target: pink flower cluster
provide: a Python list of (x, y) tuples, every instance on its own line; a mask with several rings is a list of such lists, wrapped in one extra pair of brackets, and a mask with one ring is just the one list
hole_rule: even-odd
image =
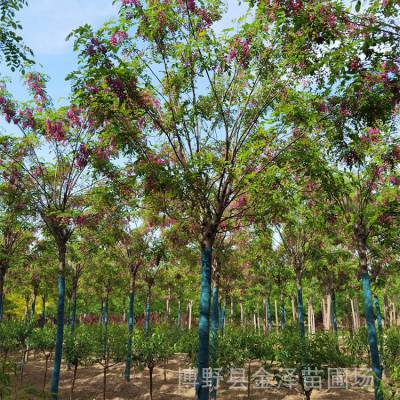
[(248, 40), (244, 38), (236, 38), (234, 44), (231, 48), (228, 56), (224, 57), (226, 61), (231, 61), (239, 57), (239, 61), (243, 63), (248, 57), (249, 56), (250, 48), (249, 44), (250, 44), (249, 40)]
[(329, 111), (329, 109), (326, 103), (325, 102), (321, 102), (319, 105), (318, 111), (323, 112), (321, 113), (325, 113)]
[(84, 215), (82, 215), (78, 216), (75, 220), (76, 224), (79, 225), (84, 225), (86, 223), (87, 219)]
[(77, 108), (73, 105), (71, 105), (67, 113), (67, 117), (70, 123), (70, 126), (73, 127), (80, 127), (82, 126), (82, 122), (80, 117), (82, 113), (82, 110), (79, 108)]
[(187, 0), (187, 7), (189, 11), (194, 12), (195, 12), (196, 8), (195, 0)]
[(153, 97), (151, 93), (146, 90), (142, 90), (141, 96), (140, 103), (145, 106), (153, 108), (159, 115), (161, 112), (161, 104), (159, 100)]
[(66, 139), (66, 134), (64, 130), (63, 125), (61, 121), (56, 121), (52, 122), (50, 119), (46, 119), (46, 132), (50, 138), (52, 138), (57, 141), (62, 141)]
[(321, 7), (320, 11), (323, 17), (323, 21), (325, 26), (331, 29), (335, 28), (335, 27), (337, 23), (337, 18), (332, 8), (333, 7), (324, 6), (322, 7)]
[(349, 69), (352, 71), (355, 71), (359, 69), (360, 65), (359, 60), (357, 58), (353, 58), (350, 63), (349, 65)]
[(15, 109), (15, 105), (9, 100), (2, 96), (1, 98), (0, 96), (0, 107), (1, 111), (5, 118), (8, 123), (10, 123), (13, 119), (16, 124), (17, 122), (15, 119), (16, 113)]
[(45, 88), (45, 81), (43, 77), (38, 73), (29, 72), (27, 76), (27, 85), (33, 94), (35, 102), (40, 105), (44, 105), (47, 101), (46, 97)]
[(128, 39), (128, 35), (126, 32), (122, 31), (118, 31), (112, 35), (110, 41), (111, 45), (115, 47), (116, 46), (121, 45), (123, 42), (124, 41)]
[(380, 139), (379, 134), (380, 136), (380, 130), (377, 128), (370, 128), (372, 127), (368, 128), (367, 135), (363, 135), (360, 139), (362, 143), (378, 143)]
[(303, 8), (303, 4), (302, 0), (290, 0), (289, 4), (289, 8), (295, 15)]
[(235, 202), (232, 207), (236, 209), (241, 208), (247, 205), (247, 198), (244, 196), (240, 196)]
[(161, 165), (165, 165), (168, 163), (165, 160), (160, 157), (158, 157), (150, 153), (149, 153), (147, 157), (148, 157), (149, 162), (154, 164)]
[(77, 153), (75, 164), (77, 168), (82, 169), (87, 165), (89, 157), (89, 151), (86, 145), (85, 144), (81, 144), (79, 148), (78, 155)]
[[(29, 108), (24, 109), (26, 110), (20, 110), (18, 113), (18, 117), (14, 119), (15, 124), (16, 123), (21, 123), (23, 129), (27, 129), (29, 128), (34, 129), (35, 125), (35, 121), (34, 119), (32, 110)], [(18, 121), (15, 120), (18, 119)]]

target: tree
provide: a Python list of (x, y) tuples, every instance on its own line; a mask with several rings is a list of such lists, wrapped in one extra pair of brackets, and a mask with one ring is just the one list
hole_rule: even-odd
[[(87, 206), (83, 199), (95, 180), (89, 166), (89, 158), (104, 160), (103, 152), (105, 147), (101, 148), (98, 134), (102, 128), (94, 125), (88, 113), (74, 105), (57, 110), (53, 109), (45, 90), (45, 76), (31, 72), (27, 76), (27, 84), (33, 95), (33, 106), (19, 105), (3, 87), (1, 95), (1, 110), (7, 121), (12, 122), (20, 129), (21, 137), (2, 137), (1, 155), (19, 166), (22, 182), (29, 192), (31, 213), (39, 217), (57, 245), (59, 265), (57, 325), (57, 334), (51, 392), (54, 399), (58, 397), (58, 386), (62, 352), (64, 316), (66, 258), (67, 245), (76, 227), (83, 223), (85, 219), (84, 213)], [(45, 148), (46, 157), (40, 156)]]
[[(143, 176), (149, 205), (151, 197), (157, 208), (176, 220), (185, 219), (198, 235), (198, 240), (201, 250), (202, 273), (200, 294), (199, 353), (199, 373), (209, 366), (209, 330), (212, 253), (216, 235), (222, 222), (235, 214), (235, 209), (229, 206), (241, 197), (245, 186), (243, 153), (249, 140), (265, 122), (265, 117), (283, 87), (277, 83), (277, 76), (283, 76), (279, 71), (279, 55), (272, 46), (267, 48), (260, 34), (261, 26), (244, 26), (238, 33), (216, 36), (211, 27), (223, 12), (220, 2), (208, 1), (201, 5), (192, 2), (173, 1), (156, 5), (151, 2), (124, 2), (116, 25), (108, 24), (95, 33), (88, 25), (75, 30), (75, 49), (80, 51), (80, 70), (70, 75), (78, 98), (86, 104), (91, 104), (93, 113), (101, 120), (107, 119), (113, 127), (112, 135), (115, 143), (136, 151), (138, 172)], [(196, 396), (202, 400), (209, 396), (200, 376)], [(151, 140), (154, 135), (159, 136), (156, 141)]]

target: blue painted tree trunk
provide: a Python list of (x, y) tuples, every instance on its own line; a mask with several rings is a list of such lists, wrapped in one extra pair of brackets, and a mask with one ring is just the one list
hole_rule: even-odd
[(221, 306), (220, 319), (220, 331), (221, 335), (223, 334), (225, 322), (225, 314), (226, 312), (225, 305), (223, 306)]
[(379, 299), (377, 294), (375, 292), (374, 297), (374, 301), (376, 317), (377, 321), (378, 329), (379, 334), (382, 335), (383, 331), (382, 315), (381, 313)]
[[(383, 333), (383, 329), (382, 316), (380, 306), (378, 295), (374, 292), (374, 298), (375, 312), (377, 321), (379, 337), (379, 343), (380, 353), (382, 357), (383, 360), (384, 358), (384, 346)], [(383, 367), (382, 365), (382, 369), (383, 371)]]
[(103, 317), (104, 311), (104, 302), (102, 298), (101, 301), (100, 311), (99, 320), (99, 324), (102, 325), (104, 320), (104, 315)]
[(1, 322), (3, 318), (4, 304), (4, 283), (5, 273), (3, 268), (1, 268), (0, 271), (0, 322)]
[(103, 346), (104, 360), (107, 364), (108, 354), (108, 330), (109, 310), (109, 294), (107, 293), (104, 306), (103, 328)]
[(333, 291), (331, 295), (331, 316), (333, 329), (336, 336), (338, 335), (337, 317), (336, 302), (336, 293)]
[(286, 323), (285, 306), (284, 301), (282, 301), (281, 304), (281, 329), (284, 329)]
[(268, 297), (267, 299), (267, 329), (269, 332), (272, 328), (272, 318), (271, 305)]
[(297, 292), (298, 312), (298, 319), (299, 323), (300, 335), (303, 339), (305, 336), (304, 313), (303, 312), (303, 297), (302, 292), (301, 279), (299, 278), (298, 277), (296, 282), (297, 288)]
[[(211, 341), (210, 345), (212, 365), (213, 368), (216, 368), (215, 362), (216, 358), (217, 348), (217, 340), (219, 321), (218, 293), (218, 288), (215, 286), (213, 289), (212, 297), (211, 316)], [(213, 375), (212, 383), (212, 387), (210, 393), (210, 399), (216, 399), (216, 393), (217, 395), (216, 386), (217, 380)]]
[(69, 300), (68, 299), (67, 297), (67, 303), (66, 310), (67, 308), (66, 319), (66, 326), (69, 327), (70, 325), (70, 318), (71, 312), (70, 314), (71, 308), (71, 304)]
[[(51, 381), (51, 400), (58, 400), (58, 392), (60, 373), (61, 364), (62, 356), (63, 334), (64, 328), (64, 313), (65, 291), (65, 278), (62, 272), (58, 279), (58, 292), (57, 315), (57, 328), (55, 348), (54, 364), (53, 367)], [(64, 255), (64, 266), (65, 264), (65, 253)], [(62, 271), (64, 270), (62, 267)]]
[(363, 286), (364, 308), (367, 325), (369, 346), (370, 349), (371, 365), (374, 375), (375, 400), (382, 400), (383, 397), (381, 389), (382, 369), (380, 364), (380, 360), (378, 346), (377, 336), (375, 327), (375, 323), (373, 311), (373, 303), (370, 285), (370, 280), (369, 275), (366, 271), (361, 274), (362, 288)]
[(146, 303), (146, 307), (145, 324), (145, 333), (146, 337), (149, 333), (150, 321), (150, 289), (151, 291), (150, 287), (149, 290)]
[(41, 327), (44, 327), (45, 323), (46, 313), (46, 304), (45, 306), (46, 298), (44, 294), (42, 297), (42, 302), (41, 319)]
[(177, 321), (177, 325), (180, 329), (181, 325), (181, 302), (179, 299), (178, 304), (178, 312)]
[(203, 245), (201, 252), (201, 280), (200, 299), (199, 322), (199, 340), (198, 363), (198, 375), (196, 385), (196, 400), (209, 400), (209, 388), (203, 374), (209, 367), (209, 331), (210, 309), (211, 285), (211, 273), (212, 251), (212, 247), (209, 245)]
[(36, 305), (36, 297), (37, 299), (36, 293), (33, 298), (32, 304), (31, 307), (31, 321), (35, 321)]
[(71, 318), (70, 324), (71, 334), (74, 335), (75, 325), (76, 318), (76, 314), (77, 294), (77, 286), (78, 284), (77, 279), (74, 279), (73, 285), (72, 298)]
[(132, 362), (132, 340), (134, 324), (134, 308), (135, 286), (135, 276), (133, 272), (131, 274), (130, 290), (129, 299), (128, 322), (128, 330), (127, 349), (126, 358), (125, 369), (124, 373), (125, 379), (128, 383), (130, 380), (130, 373)]

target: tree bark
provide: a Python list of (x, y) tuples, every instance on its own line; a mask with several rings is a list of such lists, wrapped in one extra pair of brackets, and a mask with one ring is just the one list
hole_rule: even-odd
[(136, 271), (131, 266), (130, 271), (130, 288), (129, 299), (128, 322), (128, 334), (127, 343), (126, 358), (124, 376), (126, 381), (129, 382), (130, 380), (130, 373), (132, 362), (132, 339), (134, 324), (134, 307), (135, 289), (136, 275)]
[(192, 311), (193, 301), (191, 300), (190, 299), (188, 305), (189, 309), (188, 324), (188, 329), (191, 330), (192, 322)]
[(1, 265), (0, 270), (0, 322), (1, 322), (3, 318), (4, 306), (4, 289), (5, 271), (5, 267), (4, 269)]
[(303, 339), (305, 335), (304, 315), (303, 312), (303, 297), (302, 290), (301, 277), (301, 273), (297, 271), (296, 278), (297, 295), (298, 309), (298, 319), (299, 323), (300, 335)]
[(78, 280), (79, 278), (77, 274), (75, 274), (72, 284), (72, 303), (71, 316), (70, 327), (72, 336), (74, 334), (76, 318), (76, 310), (77, 296)]
[(59, 267), (58, 290), (57, 317), (57, 330), (55, 348), (55, 352), (53, 368), (52, 372), (51, 385), (51, 400), (58, 400), (58, 393), (60, 374), (62, 355), (63, 334), (64, 328), (64, 314), (65, 292), (65, 273), (66, 251), (66, 247), (65, 243), (63, 244), (59, 244), (58, 248), (59, 256)]
[(380, 361), (377, 337), (373, 309), (373, 304), (370, 283), (370, 279), (368, 271), (367, 246), (367, 239), (368, 235), (365, 223), (360, 219), (355, 227), (355, 233), (361, 278), (362, 288), (363, 288), (364, 308), (367, 325), (369, 346), (370, 350), (371, 364), (374, 374), (374, 378), (375, 400), (382, 400), (383, 396), (381, 388), (382, 370)]
[[(215, 366), (215, 362), (217, 354), (217, 339), (219, 322), (218, 301), (218, 288), (217, 283), (213, 289), (212, 295), (211, 318), (211, 338), (210, 345), (211, 357), (212, 365)], [(213, 375), (212, 382), (212, 387), (210, 393), (210, 399), (215, 400), (217, 395), (216, 388), (216, 379)]]
[(332, 320), (332, 324), (333, 330), (336, 336), (338, 335), (337, 317), (336, 302), (336, 295), (335, 291), (332, 291), (331, 298), (331, 302)]
[(284, 329), (285, 327), (286, 321), (285, 304), (285, 300), (284, 295), (282, 292), (280, 296), (281, 298), (281, 317), (281, 329)]
[(201, 259), (202, 271), (200, 295), (199, 335), (198, 371), (198, 377), (196, 385), (196, 400), (209, 400), (209, 389), (203, 377), (203, 371), (209, 368), (209, 331), (210, 309), (211, 285), (212, 252), (212, 242), (208, 240), (202, 242), (201, 251)]

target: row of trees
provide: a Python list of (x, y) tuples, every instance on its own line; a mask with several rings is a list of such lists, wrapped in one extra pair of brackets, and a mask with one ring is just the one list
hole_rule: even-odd
[[(144, 324), (148, 327), (154, 284), (165, 269), (186, 283), (196, 270), (196, 251), (201, 255), (201, 275), (198, 327), (199, 332), (198, 371), (209, 368), (222, 296), (226, 303), (232, 292), (255, 293), (258, 304), (274, 290), (280, 296), (281, 322), (285, 324), (284, 292), (288, 279), (295, 282), (300, 338), (305, 336), (303, 286), (312, 287), (312, 275), (328, 294), (333, 329), (337, 330), (336, 297), (343, 289), (362, 289), (372, 366), (375, 375), (376, 399), (381, 399), (382, 368), (375, 325), (371, 277), (378, 294), (382, 287), (398, 305), (398, 253), (397, 249), (400, 145), (398, 141), (399, 63), (398, 6), (392, 2), (347, 5), (341, 2), (263, 2), (249, 4), (251, 11), (236, 30), (216, 31), (213, 27), (224, 13), (224, 5), (219, 1), (155, 2), (123, 1), (117, 19), (94, 31), (88, 24), (71, 33), (80, 68), (68, 76), (72, 84), (71, 105), (56, 109), (46, 91), (46, 75), (30, 72), (24, 76), (32, 99), (19, 104), (3, 84), (0, 96), (1, 111), (6, 121), (18, 127), (20, 135), (2, 135), (0, 144), (2, 179), (2, 243), (0, 274), (0, 317), (3, 313), (3, 284), (11, 266), (22, 266), (32, 278), (35, 299), (41, 284), (44, 296), (53, 296), (56, 283), (51, 278), (54, 253), (58, 259), (57, 331), (51, 392), (57, 399), (63, 342), (67, 274), (70, 278), (71, 326), (75, 327), (77, 290), (81, 277), (102, 292), (102, 309), (107, 313), (110, 293), (116, 286), (129, 296), (126, 379), (130, 376), (135, 295), (140, 277), (146, 305)], [(199, 400), (209, 399), (209, 391), (199, 373), (196, 395)], [(379, 314), (379, 296), (375, 296), (375, 311)]]

